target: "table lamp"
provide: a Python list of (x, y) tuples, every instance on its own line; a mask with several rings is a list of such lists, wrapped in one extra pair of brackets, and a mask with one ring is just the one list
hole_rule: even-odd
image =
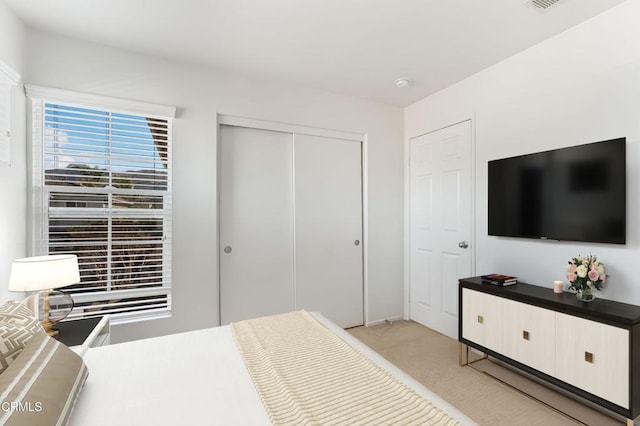
[[(54, 324), (65, 318), (73, 307), (73, 301), (70, 296), (54, 289), (78, 283), (80, 279), (77, 255), (48, 255), (23, 258), (14, 260), (12, 264), (9, 285), (9, 291), (38, 291), (38, 307), (36, 312), (40, 312), (39, 306), (43, 307), (41, 320), (43, 328), (48, 335), (53, 336), (60, 332), (53, 328)], [(61, 301), (56, 306), (55, 314), (51, 315), (51, 299)]]

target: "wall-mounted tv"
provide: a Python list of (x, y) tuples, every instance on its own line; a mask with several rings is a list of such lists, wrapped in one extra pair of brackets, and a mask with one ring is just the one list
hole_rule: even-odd
[(488, 234), (495, 236), (622, 244), (626, 243), (626, 137), (531, 154), (489, 161), (488, 166)]

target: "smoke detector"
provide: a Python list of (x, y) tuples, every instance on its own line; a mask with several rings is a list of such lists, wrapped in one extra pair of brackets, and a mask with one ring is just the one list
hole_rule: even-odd
[(408, 86), (409, 86), (410, 81), (406, 78), (399, 78), (395, 80), (394, 83), (397, 88), (405, 88)]

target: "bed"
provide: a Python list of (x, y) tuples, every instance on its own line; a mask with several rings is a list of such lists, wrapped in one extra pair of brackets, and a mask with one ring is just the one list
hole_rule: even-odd
[[(109, 425), (220, 425), (319, 424), (399, 424), (474, 425), (469, 418), (320, 314), (301, 311), (282, 315), (240, 322), (236, 324), (87, 349), (81, 357), (89, 373), (67, 423), (76, 426)], [(324, 364), (335, 371), (326, 377)], [(298, 347), (299, 341), (309, 340), (311, 345)], [(288, 382), (299, 389), (288, 390)]]

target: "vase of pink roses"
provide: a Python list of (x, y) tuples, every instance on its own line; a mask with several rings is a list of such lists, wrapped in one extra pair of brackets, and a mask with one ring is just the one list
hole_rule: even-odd
[(575, 292), (578, 299), (585, 302), (592, 301), (595, 297), (595, 290), (600, 290), (606, 279), (604, 264), (597, 260), (596, 256), (590, 255), (586, 257), (574, 257), (568, 263), (566, 275), (571, 284), (568, 289)]

